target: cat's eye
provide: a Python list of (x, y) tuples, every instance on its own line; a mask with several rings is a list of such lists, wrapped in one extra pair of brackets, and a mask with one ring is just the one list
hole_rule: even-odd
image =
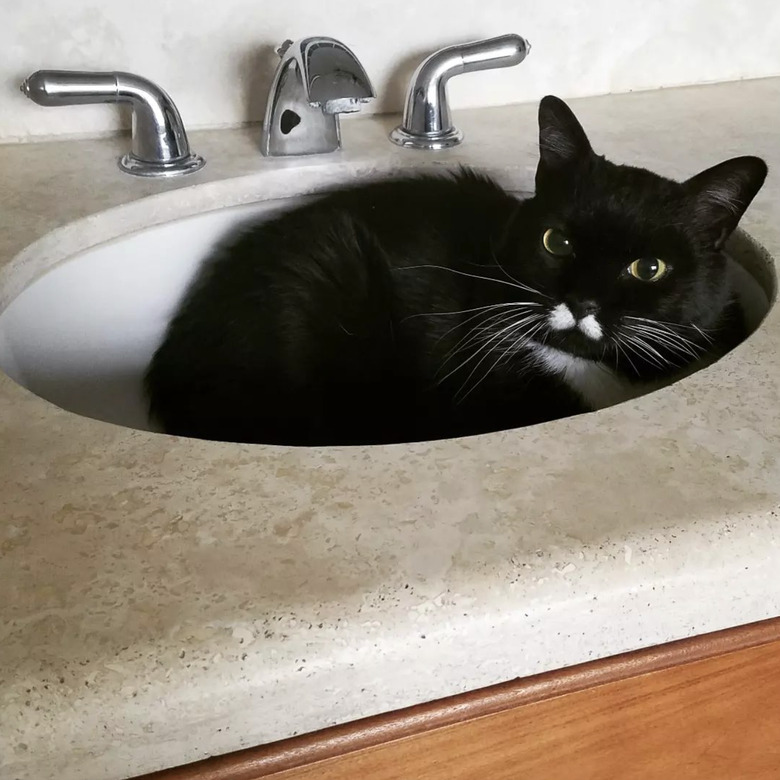
[(664, 261), (659, 258), (642, 258), (634, 261), (627, 268), (628, 273), (634, 278), (644, 282), (656, 282), (666, 275), (669, 271), (669, 267)]
[(559, 257), (568, 257), (574, 254), (573, 246), (569, 238), (559, 230), (553, 228), (549, 228), (543, 233), (542, 242), (545, 250), (552, 255)]

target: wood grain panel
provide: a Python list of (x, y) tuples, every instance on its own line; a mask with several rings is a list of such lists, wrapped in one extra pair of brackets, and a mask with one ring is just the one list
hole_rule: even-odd
[(466, 780), (571, 779), (587, 780), (776, 780), (780, 775), (780, 642), (588, 689), (424, 733), (305, 766), (266, 775), (277, 780)]
[(780, 778), (780, 618), (698, 637), (511, 682), (265, 746), (245, 750), (145, 776), (142, 780), (350, 780), (518, 780), (611, 780), (764, 780)]

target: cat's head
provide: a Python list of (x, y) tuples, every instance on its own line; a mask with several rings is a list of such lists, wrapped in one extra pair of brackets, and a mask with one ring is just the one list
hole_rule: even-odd
[(536, 192), (508, 232), (513, 275), (537, 292), (544, 315), (533, 341), (571, 355), (617, 365), (628, 375), (647, 376), (666, 373), (689, 362), (708, 346), (733, 295), (722, 249), (763, 182), (768, 171), (762, 159), (747, 156), (730, 159), (680, 183), (639, 168), (614, 164), (595, 154), (582, 127), (566, 103), (550, 95), (542, 100), (539, 108), (540, 158), (536, 175)]

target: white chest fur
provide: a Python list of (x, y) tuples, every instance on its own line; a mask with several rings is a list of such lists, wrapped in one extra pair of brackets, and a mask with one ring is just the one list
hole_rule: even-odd
[(574, 356), (552, 347), (533, 342), (529, 345), (540, 366), (555, 375), (581, 397), (587, 406), (594, 410), (620, 403), (645, 393), (650, 389), (647, 385), (632, 383), (620, 377), (604, 364)]

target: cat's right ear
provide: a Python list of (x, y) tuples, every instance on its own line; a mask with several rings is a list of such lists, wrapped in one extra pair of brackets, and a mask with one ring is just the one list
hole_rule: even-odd
[(539, 108), (539, 137), (540, 157), (537, 178), (546, 174), (564, 170), (591, 155), (592, 148), (585, 132), (574, 114), (564, 101), (549, 94), (541, 100)]
[(743, 156), (727, 160), (704, 171), (685, 182), (684, 185), (693, 208), (693, 221), (715, 250), (720, 251), (726, 240), (736, 227), (745, 211), (762, 186), (767, 175), (767, 165), (761, 158), (750, 156)]

